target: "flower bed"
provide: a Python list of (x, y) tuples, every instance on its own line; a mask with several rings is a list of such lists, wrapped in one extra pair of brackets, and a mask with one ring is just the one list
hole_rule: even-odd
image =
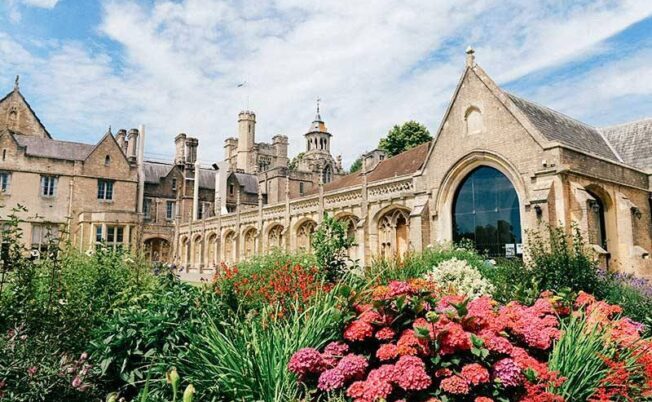
[[(379, 286), (373, 289), (369, 303), (356, 306), (357, 316), (345, 328), (342, 341), (331, 343), (321, 351), (309, 348), (298, 350), (290, 361), (288, 367), (304, 385), (321, 393), (341, 392), (356, 402), (395, 401), (473, 401), (478, 402), (501, 401), (563, 401), (564, 397), (549, 392), (563, 385), (564, 378), (549, 368), (547, 360), (554, 343), (561, 337), (560, 317), (568, 317), (572, 312), (572, 304), (546, 292), (530, 307), (514, 302), (502, 306), (485, 295), (469, 302), (465, 296), (444, 294), (427, 281), (417, 280), (409, 282), (392, 282), (387, 286)], [(617, 308), (602, 302), (581, 302), (587, 295), (581, 295), (573, 315), (584, 311), (607, 326), (622, 339), (635, 343), (639, 338), (639, 328), (629, 321), (613, 320)], [(612, 366), (593, 401), (602, 401), (604, 395), (616, 395), (612, 383), (624, 375), (618, 361), (609, 361)], [(647, 373), (645, 378), (640, 377), (630, 386), (639, 390), (650, 385)], [(645, 360), (651, 356), (647, 348), (638, 359)], [(608, 315), (597, 315), (603, 309), (608, 309)]]
[(221, 268), (214, 278), (215, 292), (226, 297), (239, 306), (243, 306), (247, 309), (271, 305), (278, 306), (281, 312), (295, 307), (297, 301), (300, 305), (308, 302), (318, 291), (330, 289), (330, 285), (324, 284), (322, 276), (317, 266), (306, 266), (296, 263), (287, 262), (282, 264), (276, 264), (270, 269), (260, 269), (252, 272), (242, 271), (236, 266), (232, 267), (222, 264)]

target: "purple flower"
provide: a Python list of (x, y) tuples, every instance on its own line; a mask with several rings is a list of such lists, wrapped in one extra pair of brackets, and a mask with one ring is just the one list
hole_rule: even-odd
[(321, 390), (326, 392), (341, 388), (344, 386), (346, 379), (344, 375), (340, 369), (335, 368), (324, 371), (320, 376), (318, 380), (318, 388)]
[(499, 379), (502, 384), (506, 387), (512, 387), (521, 385), (523, 381), (523, 376), (521, 370), (514, 360), (509, 358), (505, 358), (495, 363), (493, 367), (493, 372), (494, 378)]

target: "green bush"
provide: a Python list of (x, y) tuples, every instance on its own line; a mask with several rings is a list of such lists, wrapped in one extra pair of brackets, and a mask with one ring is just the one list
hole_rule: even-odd
[[(117, 310), (95, 333), (90, 349), (92, 360), (96, 365), (105, 390), (119, 390), (122, 396), (133, 396), (139, 383), (145, 381), (147, 377), (161, 378), (169, 365), (168, 362), (182, 354), (182, 347), (187, 341), (187, 333), (193, 319), (196, 315), (203, 295), (201, 289), (181, 282), (173, 276), (160, 277), (160, 283), (149, 292), (143, 295), (138, 302)], [(159, 383), (154, 383), (155, 391), (160, 391)]]
[(317, 261), (318, 266), (324, 271), (327, 281), (333, 282), (340, 278), (345, 272), (346, 267), (350, 260), (348, 254), (348, 250), (355, 245), (354, 239), (347, 236), (347, 228), (345, 224), (332, 217), (325, 213), (322, 221), (319, 225), (312, 238), (312, 248)]
[(338, 336), (343, 320), (341, 307), (343, 303), (339, 296), (339, 287), (330, 292), (318, 294), (308, 306), (296, 305), (294, 310), (279, 319), (277, 307), (269, 306), (257, 312), (252, 311), (245, 317), (234, 313), (223, 319), (206, 314), (201, 319), (202, 325), (189, 334), (188, 350), (185, 358), (180, 360), (176, 365), (183, 378), (197, 387), (199, 400), (290, 402), (297, 396), (297, 388), (294, 376), (287, 369), (288, 361), (294, 352), (300, 347), (319, 347)]
[[(566, 321), (562, 321), (561, 327), (562, 335), (553, 348), (548, 362), (550, 370), (558, 372), (565, 380), (561, 385), (552, 389), (555, 394), (563, 396), (567, 401), (587, 401), (603, 383), (610, 371), (607, 361), (616, 360), (621, 363), (628, 373), (639, 373), (642, 369), (637, 363), (634, 348), (620, 348), (618, 343), (609, 338), (607, 328), (589, 320), (584, 316), (572, 316)], [(617, 384), (610, 384), (614, 386), (620, 386)], [(628, 380), (633, 382), (634, 378)]]
[(421, 277), (438, 265), (443, 262), (454, 258), (465, 261), (472, 267), (479, 268), (484, 265), (484, 259), (473, 250), (473, 248), (466, 244), (455, 245), (451, 244), (439, 244), (441, 245), (429, 246), (421, 253), (408, 253), (400, 259), (380, 259), (374, 260), (370, 266), (364, 269), (364, 278), (365, 282), (377, 284), (386, 284), (393, 280), (407, 280)]
[(574, 226), (572, 234), (566, 233), (563, 228), (548, 226), (546, 239), (540, 232), (532, 232), (529, 250), (531, 259), (530, 264), (536, 279), (541, 290), (554, 290), (569, 289), (573, 291), (578, 291), (582, 290), (588, 293), (595, 294), (599, 291), (602, 283), (597, 267), (587, 250), (586, 245), (578, 228)]
[(494, 289), (492, 295), (495, 300), (505, 304), (513, 300), (518, 301), (526, 305), (530, 305), (535, 302), (541, 292), (539, 288), (539, 283), (532, 269), (527, 268), (520, 259), (498, 259), (495, 265), (491, 264), (486, 264), (480, 268), (481, 274), (492, 283)]

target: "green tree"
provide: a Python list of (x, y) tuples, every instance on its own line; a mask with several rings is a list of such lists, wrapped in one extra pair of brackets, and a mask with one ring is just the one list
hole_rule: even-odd
[(362, 157), (358, 157), (352, 164), (350, 168), (350, 173), (353, 173), (359, 171), (362, 167)]
[(389, 131), (387, 136), (382, 138), (379, 143), (379, 148), (385, 151), (389, 157), (393, 156), (433, 139), (427, 128), (422, 124), (415, 121), (409, 121), (400, 125), (396, 125)]
[(349, 259), (348, 254), (349, 248), (355, 245), (355, 240), (347, 236), (347, 228), (344, 223), (325, 213), (322, 221), (313, 235), (312, 244), (317, 263), (321, 269), (325, 271), (328, 281), (334, 281), (340, 277), (344, 270)]
[(300, 152), (300, 153), (295, 156), (295, 157), (291, 159), (288, 165), (289, 170), (293, 171), (297, 169), (299, 163), (303, 157), (304, 156), (304, 152)]

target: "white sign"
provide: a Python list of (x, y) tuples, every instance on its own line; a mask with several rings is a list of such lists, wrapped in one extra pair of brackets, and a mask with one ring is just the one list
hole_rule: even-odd
[(516, 252), (516, 245), (513, 243), (507, 243), (509, 244), (505, 244), (505, 256), (508, 257), (514, 257)]
[(522, 243), (517, 243), (516, 246), (516, 254), (518, 255), (522, 255), (523, 253), (522, 247)]

